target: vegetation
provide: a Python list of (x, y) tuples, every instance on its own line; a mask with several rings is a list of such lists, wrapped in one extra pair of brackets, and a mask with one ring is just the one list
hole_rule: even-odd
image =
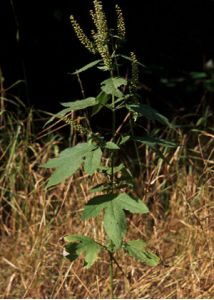
[[(88, 39), (73, 16), (71, 20), (78, 37), (90, 52), (99, 54), (101, 58), (74, 72), (81, 84), (80, 73), (96, 66), (111, 77), (101, 81), (97, 97), (85, 98), (82, 84), (83, 99), (63, 104), (64, 110), (49, 119), (48, 113), (26, 109), (18, 98), (12, 95), (10, 90), (4, 88), (1, 76), (1, 142), (0, 146), (1, 164), (1, 188), (0, 233), (1, 245), (0, 298), (108, 298), (115, 295), (120, 298), (213, 298), (214, 293), (213, 276), (213, 247), (214, 243), (213, 218), (213, 167), (214, 161), (212, 116), (208, 106), (199, 107), (195, 114), (174, 117), (171, 122), (149, 106), (142, 104), (138, 92), (138, 80), (140, 64), (132, 52), (130, 56), (120, 55), (118, 51), (125, 34), (124, 22), (120, 8), (116, 6), (117, 24), (116, 32), (108, 31), (105, 15), (99, 1), (94, 0), (94, 9), (91, 13), (96, 29), (92, 34), (93, 40)], [(110, 110), (112, 129), (95, 132), (91, 129), (89, 113), (93, 115), (99, 114), (101, 110)], [(125, 78), (120, 73), (128, 62), (131, 70)], [(156, 255), (145, 247), (145, 239), (154, 251)], [(119, 125), (117, 119), (118, 113), (125, 116)], [(50, 189), (44, 189), (44, 179), (50, 176), (47, 184)], [(82, 259), (75, 259), (81, 254), (87, 268), (82, 268)], [(39, 128), (46, 122), (46, 129)], [(68, 131), (60, 130), (66, 126)], [(115, 214), (110, 211), (113, 207)], [(136, 261), (132, 256), (141, 261)]]

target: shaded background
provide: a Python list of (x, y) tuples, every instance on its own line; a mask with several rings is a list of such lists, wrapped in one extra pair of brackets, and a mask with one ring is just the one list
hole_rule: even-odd
[[(22, 78), (26, 83), (18, 86), (15, 91), (27, 105), (54, 112), (60, 109), (59, 102), (80, 98), (80, 88), (75, 78), (67, 73), (72, 71), (95, 59), (80, 44), (73, 31), (69, 19), (70, 14), (74, 14), (83, 27), (90, 32), (89, 24), (92, 25), (88, 12), (92, 5), (92, 0), (32, 0), (28, 1), (22, 0), (1, 0), (0, 5), (1, 50), (0, 63), (5, 81), (5, 87)], [(140, 61), (146, 65), (150, 71), (142, 78), (142, 82), (146, 81), (153, 92), (153, 102), (169, 103), (173, 106), (184, 106), (191, 109), (192, 105), (197, 104), (201, 98), (201, 93), (200, 89), (189, 94), (179, 88), (168, 91), (160, 88), (159, 83), (163, 76), (172, 78), (186, 74), (192, 71), (203, 71), (203, 63), (213, 57), (214, 49), (213, 33), (214, 29), (214, 0), (208, 0), (189, 1), (151, 0), (140, 1), (136, 0), (104, 0), (103, 4), (110, 22), (115, 3), (119, 3), (124, 13), (127, 26), (127, 44), (126, 49), (135, 50)], [(96, 77), (89, 75), (84, 79), (87, 93), (91, 95), (96, 84)]]

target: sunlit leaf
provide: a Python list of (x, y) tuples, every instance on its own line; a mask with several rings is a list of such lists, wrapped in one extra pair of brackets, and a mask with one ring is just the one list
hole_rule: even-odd
[(123, 248), (132, 256), (144, 263), (145, 263), (150, 266), (156, 266), (159, 262), (159, 257), (149, 250), (146, 249), (146, 245), (144, 241), (139, 239), (137, 240), (133, 240), (123, 244)]
[(97, 104), (93, 107), (92, 112), (92, 116), (93, 116), (99, 112), (108, 102), (110, 98), (110, 95), (105, 93), (104, 91), (101, 91), (96, 98)]
[(65, 246), (65, 247), (67, 254), (66, 256), (69, 260), (74, 261), (78, 256), (82, 255), (84, 256), (85, 266), (86, 268), (90, 268), (98, 258), (98, 255), (101, 249), (101, 246), (93, 240), (91, 238), (79, 235), (70, 235), (72, 236), (67, 236), (63, 239), (68, 243)]
[(108, 206), (108, 202), (111, 202), (115, 197), (115, 195), (113, 194), (104, 194), (106, 195), (101, 195), (93, 197), (85, 206), (83, 211), (82, 218), (84, 220), (88, 219), (92, 217), (96, 217), (102, 210)]
[(96, 146), (88, 143), (80, 143), (75, 146), (71, 148), (67, 148), (67, 149), (61, 152), (58, 158), (50, 159), (46, 164), (42, 165), (42, 167), (47, 168), (56, 168), (56, 169), (51, 176), (48, 181), (47, 187), (49, 187), (57, 184), (64, 181), (66, 179), (74, 174), (83, 162), (84, 157), (90, 152), (94, 150), (95, 150)]
[(127, 229), (126, 219), (125, 214), (123, 210), (118, 204), (117, 202), (113, 201), (111, 201), (105, 210), (104, 221), (104, 229), (110, 240), (112, 240), (117, 249), (118, 248), (119, 248), (126, 233)]
[(105, 147), (105, 148), (113, 150), (117, 150), (120, 149), (118, 145), (113, 142), (109, 141), (110, 142), (106, 142)]
[(98, 103), (97, 102), (96, 98), (92, 97), (87, 97), (89, 98), (85, 98), (85, 99), (68, 102), (61, 103), (62, 106), (66, 107), (66, 108), (53, 115), (45, 124), (45, 126), (51, 122), (56, 118), (62, 118), (67, 114), (73, 111), (80, 110), (84, 109), (88, 107), (94, 106)]
[(129, 139), (130, 141), (130, 135), (124, 135), (126, 136), (122, 136), (121, 139), (120, 144), (119, 142), (120, 145), (125, 144)]
[(84, 168), (85, 172), (89, 174), (90, 176), (94, 174), (97, 169), (100, 168), (101, 162), (102, 152), (100, 148), (98, 148), (92, 151), (87, 153), (84, 163)]
[(74, 75), (78, 74), (87, 70), (95, 66), (100, 62), (101, 62), (100, 58), (99, 60), (96, 60), (88, 64), (87, 64), (81, 68), (72, 73)]
[(96, 98), (92, 97), (90, 97), (80, 100), (78, 100), (70, 102), (61, 103), (62, 106), (67, 107), (72, 111), (81, 110), (91, 106), (93, 106), (97, 104)]
[(120, 87), (127, 84), (127, 80), (123, 79), (125, 78), (117, 77), (113, 77), (115, 78), (110, 78), (102, 82), (102, 84), (101, 89), (107, 94), (109, 94), (115, 96), (119, 98), (121, 98), (123, 97), (123, 93), (119, 90), (119, 86)]
[(120, 194), (109, 194), (105, 195), (97, 196), (91, 199), (86, 205), (83, 212), (82, 217), (84, 220), (92, 217), (96, 217), (104, 208), (104, 227), (108, 237), (112, 240), (116, 247), (119, 247), (126, 232), (126, 220), (124, 210), (129, 211), (133, 213), (147, 213), (148, 209), (144, 203), (138, 199), (133, 198), (124, 192)]
[(48, 125), (50, 123), (56, 118), (62, 119), (64, 116), (70, 112), (71, 112), (70, 108), (66, 108), (60, 111), (56, 114), (55, 114), (45, 123), (44, 127)]
[(120, 208), (131, 212), (132, 213), (137, 213), (144, 214), (149, 212), (148, 208), (147, 207), (140, 199), (134, 198), (129, 195), (126, 193), (120, 193), (115, 200), (115, 202)]

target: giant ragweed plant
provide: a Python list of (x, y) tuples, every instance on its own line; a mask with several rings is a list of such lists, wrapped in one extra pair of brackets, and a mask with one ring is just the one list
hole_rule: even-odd
[[(149, 211), (146, 205), (139, 199), (134, 196), (135, 187), (131, 171), (117, 155), (119, 150), (126, 147), (127, 143), (133, 142), (138, 154), (138, 145), (145, 144), (158, 152), (158, 145), (173, 147), (172, 143), (150, 136), (134, 136), (134, 128), (141, 117), (170, 126), (167, 119), (149, 106), (142, 104), (137, 91), (139, 76), (138, 70), (141, 65), (132, 51), (129, 57), (120, 53), (120, 47), (125, 39), (125, 22), (120, 7), (116, 4), (116, 30), (109, 29), (106, 16), (104, 12), (102, 2), (98, 0), (93, 0), (93, 8), (90, 12), (94, 26), (89, 36), (86, 35), (74, 16), (70, 17), (71, 23), (78, 39), (85, 48), (99, 58), (74, 72), (77, 76), (82, 72), (95, 67), (106, 73), (107, 78), (100, 83), (100, 89), (95, 97), (90, 97), (62, 104), (65, 108), (48, 121), (52, 121), (56, 118), (63, 119), (72, 126), (78, 132), (85, 136), (84, 141), (62, 151), (57, 158), (50, 159), (43, 167), (56, 169), (48, 180), (47, 187), (58, 184), (74, 174), (78, 169), (83, 168), (84, 172), (91, 176), (98, 172), (102, 173), (105, 179), (102, 184), (93, 188), (92, 192), (101, 194), (92, 197), (83, 209), (82, 220), (103, 216), (103, 225), (106, 235), (106, 240), (101, 242), (86, 236), (78, 235), (69, 235), (65, 237), (66, 257), (72, 261), (76, 259), (79, 255), (83, 253), (86, 268), (91, 267), (97, 259), (101, 250), (107, 251), (110, 259), (109, 265), (110, 271), (112, 298), (113, 296), (113, 265), (115, 252), (121, 248), (129, 254), (144, 263), (153, 266), (158, 264), (159, 258), (147, 248), (145, 241), (141, 239), (126, 241), (125, 237), (127, 232), (126, 210), (134, 214), (147, 214)], [(110, 110), (112, 115), (111, 137), (102, 132), (94, 133), (88, 125), (76, 119), (71, 119), (72, 112), (86, 110), (90, 112), (89, 122), (90, 118), (97, 114), (103, 109)], [(126, 115), (122, 124), (116, 129), (116, 118), (121, 109), (126, 110)], [(120, 66), (129, 65), (129, 72), (121, 76)], [(125, 134), (123, 128), (127, 128)]]

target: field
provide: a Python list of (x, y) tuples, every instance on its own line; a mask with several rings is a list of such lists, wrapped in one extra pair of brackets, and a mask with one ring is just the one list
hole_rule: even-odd
[[(39, 167), (51, 157), (55, 157), (65, 143), (73, 143), (75, 137), (71, 137), (68, 125), (65, 132), (60, 127), (66, 125), (61, 123), (49, 128), (41, 128), (50, 116), (46, 113), (23, 108), (20, 104), (2, 102), (0, 121), (1, 130), (0, 147), (1, 162), (0, 195), (0, 240), (1, 244), (0, 261), (0, 298), (109, 298), (108, 258), (103, 254), (90, 270), (83, 268), (83, 262), (80, 258), (71, 264), (63, 255), (63, 237), (68, 234), (83, 233), (100, 240), (104, 238), (103, 226), (95, 224), (95, 220), (80, 223), (81, 206), (90, 199), (90, 188), (101, 181), (100, 175), (97, 174), (92, 178), (80, 171), (67, 181), (47, 190), (44, 185), (51, 172)], [(193, 117), (188, 115), (174, 118), (174, 123), (184, 125), (177, 128), (176, 133), (168, 129), (160, 132), (160, 136), (170, 140), (179, 139), (180, 146), (175, 149), (163, 150), (167, 163), (147, 147), (141, 149), (142, 172), (136, 176), (137, 194), (148, 206), (150, 210), (149, 215), (129, 217), (128, 237), (136, 238), (141, 237), (148, 242), (150, 247), (161, 259), (159, 265), (151, 268), (119, 252), (116, 256), (119, 266), (114, 266), (114, 281), (115, 295), (120, 298), (214, 298), (214, 141), (214, 128), (209, 126), (213, 120), (205, 123), (200, 111)], [(126, 159), (131, 159), (127, 154)]]

